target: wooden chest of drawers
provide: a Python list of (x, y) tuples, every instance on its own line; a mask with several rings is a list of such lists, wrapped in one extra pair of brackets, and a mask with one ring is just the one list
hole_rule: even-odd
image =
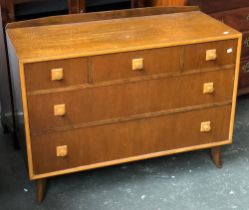
[[(30, 180), (37, 180), (39, 201), (44, 191), (46, 178), (53, 176), (121, 163), (211, 147), (215, 164), (220, 165), (219, 147), (231, 143), (233, 129), (242, 35), (235, 30), (198, 11), (169, 14), (161, 14), (162, 8), (157, 8), (154, 15), (99, 21), (58, 24), (56, 25), (42, 24), (32, 28), (29, 23), (20, 27), (10, 24), (7, 29), (8, 44), (13, 77), (20, 77), (20, 87), (15, 83), (15, 106), (17, 112), (24, 111), (25, 132)], [(126, 11), (125, 15), (132, 16), (132, 11)], [(167, 8), (164, 13), (171, 11)], [(147, 11), (151, 9), (138, 10)]]
[(239, 88), (239, 94), (245, 94), (249, 93), (249, 36), (249, 0), (218, 0), (214, 1), (202, 0), (187, 0), (187, 5), (193, 5), (200, 6), (201, 10), (206, 13), (210, 15), (224, 23), (242, 32), (243, 32), (242, 50), (241, 57), (241, 61), (243, 64), (240, 69)]

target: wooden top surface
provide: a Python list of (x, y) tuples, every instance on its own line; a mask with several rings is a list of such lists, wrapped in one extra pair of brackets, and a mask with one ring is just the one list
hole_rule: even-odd
[(239, 32), (198, 11), (190, 12), (161, 15), (141, 17), (108, 20), (80, 23), (58, 25), (20, 28), (7, 29), (7, 33), (16, 51), (17, 55), (21, 62), (32, 62), (75, 57), (105, 54), (155, 48), (205, 42), (216, 40), (222, 40), (234, 38), (241, 36)]

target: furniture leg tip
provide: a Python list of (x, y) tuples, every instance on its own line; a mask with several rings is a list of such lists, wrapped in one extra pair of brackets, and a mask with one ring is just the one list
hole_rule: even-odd
[(214, 147), (216, 148), (211, 148), (211, 157), (214, 163), (217, 168), (222, 168), (221, 152), (221, 151), (220, 147)]

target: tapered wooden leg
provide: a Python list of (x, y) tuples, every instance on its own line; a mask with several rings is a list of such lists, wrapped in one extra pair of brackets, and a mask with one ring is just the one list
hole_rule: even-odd
[(211, 156), (216, 166), (216, 167), (220, 168), (222, 167), (221, 152), (221, 148), (219, 147), (213, 147), (215, 148), (211, 148)]
[(45, 194), (46, 189), (47, 179), (39, 179), (36, 181), (37, 195), (37, 202), (40, 203), (43, 201)]

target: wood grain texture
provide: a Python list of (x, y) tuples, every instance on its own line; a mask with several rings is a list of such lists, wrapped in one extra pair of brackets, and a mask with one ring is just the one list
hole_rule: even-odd
[[(143, 76), (155, 74), (175, 72), (183, 72), (191, 70), (197, 70), (201, 71), (207, 68), (221, 68), (226, 65), (235, 64), (236, 60), (236, 48), (237, 44), (236, 40), (226, 40), (228, 41), (215, 42), (200, 44), (192, 45), (188, 45), (181, 47), (175, 47), (156, 49), (151, 50), (139, 51), (127, 53), (120, 53), (108, 55), (104, 55), (98, 56), (93, 57), (91, 61), (92, 73), (93, 81), (96, 82), (126, 78)], [(131, 71), (132, 69), (131, 63), (133, 58), (143, 58), (144, 62), (144, 67), (142, 71), (137, 72)], [(207, 62), (205, 58), (206, 56), (206, 51), (210, 49), (215, 49), (217, 53), (218, 57), (215, 61)], [(233, 52), (228, 54), (226, 50), (230, 48), (233, 49)], [(195, 54), (194, 58), (193, 58), (192, 54)]]
[(108, 20), (124, 18), (128, 18), (158, 15), (175, 13), (195, 11), (199, 11), (199, 8), (196, 6), (184, 6), (182, 7), (156, 7), (137, 9), (131, 9), (111, 11), (88, 13), (69, 15), (65, 15), (48, 17), (42, 18), (23, 21), (13, 22), (15, 23), (9, 23), (7, 26), (8, 29), (13, 28), (34, 27), (54, 25), (69, 24), (96, 21), (104, 20)]
[[(44, 89), (48, 89), (76, 85), (83, 84), (88, 82), (88, 63), (87, 58), (76, 58), (74, 59), (68, 59), (64, 60), (52, 61), (36, 63), (25, 64), (25, 74), (27, 91)], [(51, 69), (63, 68), (63, 79), (59, 81), (51, 81)]]
[[(222, 70), (215, 72), (208, 72), (196, 75), (191, 75), (140, 82), (123, 85), (108, 86), (100, 88), (90, 88), (79, 90), (42, 95), (29, 96), (28, 99), (30, 126), (31, 133), (34, 133), (49, 130), (58, 127), (71, 126), (83, 123), (114, 118), (123, 117), (145, 113), (190, 106), (220, 102), (230, 100), (232, 96), (233, 88), (233, 82), (234, 70)], [(53, 108), (57, 104), (66, 104), (66, 115), (62, 117), (54, 117)], [(215, 86), (215, 90), (214, 94), (203, 94), (203, 84), (207, 82), (213, 82)], [(176, 93), (179, 97), (175, 97)], [(226, 91), (223, 90), (225, 86)]]
[[(119, 19), (119, 14), (117, 19), (100, 21), (97, 16), (88, 17), (99, 21), (72, 23), (73, 19), (58, 19), (58, 25), (51, 25), (55, 21), (39, 20), (23, 24), (24, 28), (19, 28), (14, 24), (8, 30), (8, 36), (15, 48), (18, 57), (20, 62), (20, 67), (27, 145), (29, 161), (30, 179), (38, 179), (100, 167), (154, 157), (199, 149), (215, 147), (231, 143), (234, 120), (241, 45), (241, 34), (230, 28), (199, 12), (187, 12), (183, 14), (156, 15), (141, 17)], [(86, 79), (79, 84), (72, 83), (54, 87), (44, 81), (37, 88), (34, 83), (28, 91), (25, 82), (31, 71), (27, 71), (30, 64), (36, 73), (36, 64), (44, 64), (44, 73), (49, 63), (67, 63), (74, 59), (82, 59), (86, 57), (87, 68)], [(143, 57), (143, 74), (133, 71), (131, 67), (132, 59)], [(53, 118), (53, 107), (57, 104), (65, 104), (66, 110), (66, 116)], [(217, 57), (215, 61), (206, 61), (206, 50), (216, 49)], [(203, 85), (212, 81), (214, 85), (214, 92), (209, 94), (203, 94)], [(57, 147), (67, 147), (67, 155), (63, 157), (57, 157)], [(201, 123), (210, 121), (211, 129), (207, 132), (200, 132)], [(47, 21), (46, 26), (35, 26), (43, 21)], [(167, 52), (167, 47), (174, 49), (171, 54)], [(107, 19), (114, 17), (113, 13), (109, 16), (102, 15)], [(32, 23), (35, 27), (25, 27)], [(127, 17), (128, 12), (122, 14)], [(176, 30), (172, 34), (172, 27)], [(206, 29), (202, 28), (205, 22)]]
[[(173, 14), (144, 17), (117, 19), (110, 21), (103, 21), (62, 25), (37, 27), (34, 31), (32, 27), (11, 29), (7, 29), (7, 32), (14, 45), (20, 60), (24, 62), (30, 62), (85, 56), (122, 52), (163, 47), (193, 43), (191, 44), (218, 40), (235, 38), (239, 36), (238, 32), (232, 29), (200, 12), (196, 12), (177, 13)], [(193, 29), (198, 27), (198, 33)], [(228, 30), (229, 34), (222, 34)], [(175, 33), (172, 33), (173, 26)], [(71, 38), (73, 34), (74, 39)]]
[[(34, 167), (34, 174), (40, 174), (85, 165), (103, 162), (107, 161), (157, 152), (178, 148), (182, 148), (197, 145), (216, 142), (228, 139), (228, 135), (230, 119), (231, 105), (215, 108), (211, 108), (207, 110), (196, 111), (184, 113), (175, 114), (142, 120), (128, 122), (90, 128), (80, 129), (73, 131), (62, 132), (39, 136), (32, 138), (32, 144)], [(56, 158), (56, 146), (68, 145), (68, 156), (65, 158)], [(212, 122), (212, 129), (210, 133), (200, 133), (200, 122), (208, 120)], [(112, 134), (110, 139), (110, 133)]]
[[(245, 0), (237, 0), (239, 1), (230, 0), (226, 1), (226, 0), (213, 1), (197, 0), (188, 0), (186, 5), (193, 5), (200, 6), (201, 10), (207, 13), (218, 20), (234, 28), (243, 32), (242, 52), (241, 56), (242, 62), (249, 56), (249, 39), (248, 35), (249, 27), (249, 1)], [(249, 91), (247, 79), (247, 74), (246, 74), (242, 72), (240, 75), (239, 84), (239, 95), (247, 94)]]

